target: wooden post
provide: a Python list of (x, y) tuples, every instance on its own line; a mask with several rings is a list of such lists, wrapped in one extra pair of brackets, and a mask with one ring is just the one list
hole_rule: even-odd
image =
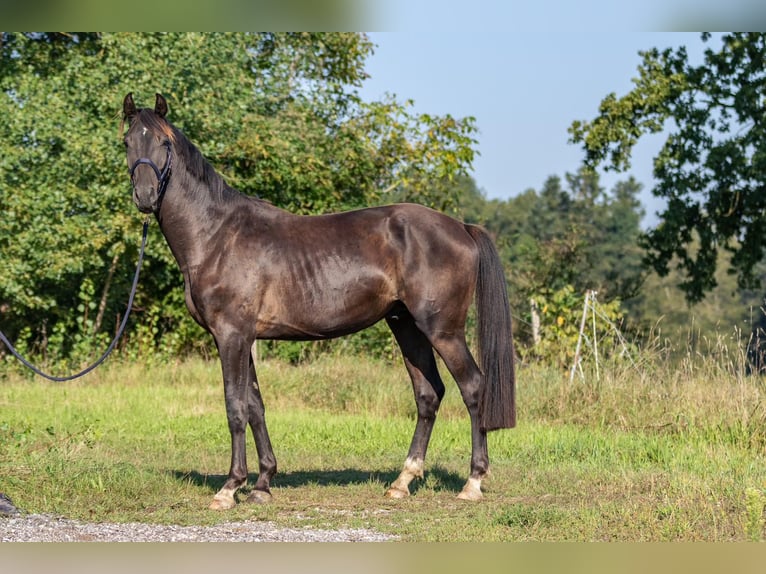
[(591, 291), (587, 291), (585, 297), (583, 311), (575, 353), (574, 361), (570, 373), (570, 385), (573, 381), (575, 372), (579, 363), (581, 346), (585, 325)]
[(531, 318), (531, 323), (533, 343), (535, 346), (540, 344), (541, 340), (540, 329), (540, 319), (539, 306), (533, 298), (530, 298)]

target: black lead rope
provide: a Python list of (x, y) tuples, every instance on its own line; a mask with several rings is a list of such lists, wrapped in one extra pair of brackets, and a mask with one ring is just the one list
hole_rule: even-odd
[(123, 333), (125, 329), (131, 311), (134, 298), (137, 288), (140, 271), (142, 264), (148, 232), (149, 222), (148, 218), (144, 221), (142, 235), (142, 241), (137, 265), (127, 306), (127, 308), (116, 335), (103, 355), (93, 364), (80, 372), (73, 375), (62, 377), (55, 376), (44, 373), (21, 356), (1, 330), (0, 333), (0, 340), (7, 346), (10, 351), (19, 361), (38, 375), (55, 382), (61, 382), (70, 381), (83, 376), (96, 368), (103, 363), (113, 350)]

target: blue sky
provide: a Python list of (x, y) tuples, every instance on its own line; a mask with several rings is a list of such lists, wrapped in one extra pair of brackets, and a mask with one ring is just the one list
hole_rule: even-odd
[[(600, 32), (598, 20), (567, 27), (563, 26), (560, 13), (552, 29), (533, 25), (526, 29), (515, 18), (509, 1), (495, 12), (471, 11), (462, 27), (454, 14), (444, 23), (426, 20), (420, 27), (404, 23), (393, 32), (370, 32), (370, 38), (377, 46), (365, 69), (372, 77), (363, 85), (362, 96), (369, 100), (381, 98), (384, 93), (396, 94), (398, 100), (414, 99), (416, 111), (437, 114), (449, 113), (456, 117), (475, 116), (478, 129), (478, 152), (472, 175), (489, 198), (508, 198), (531, 188), (540, 189), (548, 176), (576, 172), (583, 156), (579, 147), (568, 143), (567, 129), (574, 119), (588, 120), (596, 116), (599, 103), (610, 91), (621, 95), (630, 90), (640, 62), (639, 50), (686, 45), (691, 56), (700, 58), (704, 46), (698, 33), (625, 31), (607, 26)], [(661, 206), (649, 191), (653, 184), (651, 160), (663, 140), (655, 136), (637, 146), (631, 171), (625, 174), (602, 174), (602, 184), (610, 190), (615, 181), (632, 175), (645, 186), (641, 198), (647, 211), (646, 226), (657, 221), (653, 215)]]

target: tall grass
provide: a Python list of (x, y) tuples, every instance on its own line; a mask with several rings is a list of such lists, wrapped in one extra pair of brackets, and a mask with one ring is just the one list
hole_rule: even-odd
[[(582, 369), (571, 383), (567, 371), (540, 363), (517, 366), (519, 423), (564, 424), (644, 433), (679, 434), (714, 441), (722, 441), (757, 450), (766, 448), (766, 388), (762, 379), (748, 374), (746, 353), (729, 338), (719, 336), (711, 340), (703, 338), (694, 351), (689, 347), (686, 353), (673, 352), (669, 344), (657, 341), (631, 359), (614, 356), (596, 366), (593, 357), (584, 359)], [(278, 409), (315, 409), (336, 413), (351, 413), (377, 417), (414, 417), (416, 412), (411, 387), (404, 368), (395, 363), (326, 356), (304, 365), (292, 366), (277, 362), (266, 363), (258, 370), (267, 406)], [(467, 418), (466, 412), (455, 384), (447, 384), (447, 394), (439, 413), (440, 419), (459, 420)], [(447, 371), (440, 365), (445, 381), (452, 382)]]
[(702, 338), (694, 347), (687, 345), (685, 352), (680, 353), (668, 343), (657, 340), (630, 360), (616, 356), (601, 362), (598, 374), (592, 359), (585, 362), (584, 376), (577, 376), (571, 383), (558, 371), (539, 366), (532, 369), (522, 388), (527, 400), (520, 400), (521, 408), (530, 419), (552, 422), (571, 422), (583, 425), (652, 433), (681, 433), (689, 437), (696, 436), (709, 440), (735, 442), (745, 447), (763, 450), (766, 445), (765, 387), (762, 378), (748, 375), (747, 355), (735, 339), (718, 335), (715, 339)]
[[(188, 524), (240, 519), (269, 519), (288, 526), (365, 526), (396, 534), (407, 540), (759, 540), (763, 538), (766, 495), (766, 418), (763, 407), (764, 387), (759, 377), (748, 376), (744, 354), (723, 337), (672, 359), (667, 347), (659, 344), (634, 355), (632, 361), (614, 357), (600, 362), (596, 371), (593, 357), (584, 357), (582, 372), (570, 383), (568, 371), (539, 364), (518, 366), (518, 429), (489, 434), (492, 473), (483, 503), (471, 505), (454, 500), (468, 472), (470, 441), (467, 415), (456, 388), (443, 369), (447, 392), (431, 442), (425, 480), (416, 481), (411, 499), (393, 502), (381, 496), (402, 465), (414, 427), (415, 407), (411, 386), (401, 363), (352, 356), (326, 356), (298, 366), (267, 360), (257, 367), (280, 471), (274, 481), (275, 502), (261, 508), (242, 504), (229, 513), (214, 513), (205, 509), (228, 469), (229, 447), (219, 363), (195, 359), (162, 365), (112, 361), (94, 374), (74, 383), (52, 384), (9, 372), (0, 381), (0, 489), (29, 511), (56, 513), (91, 520), (131, 520)], [(251, 468), (257, 459), (250, 443)]]

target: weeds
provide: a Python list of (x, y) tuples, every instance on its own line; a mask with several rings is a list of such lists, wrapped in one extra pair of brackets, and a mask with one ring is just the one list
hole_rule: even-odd
[(745, 491), (745, 510), (746, 514), (745, 531), (747, 537), (752, 541), (759, 541), (762, 539), (764, 526), (764, 509), (766, 505), (766, 493), (761, 489), (749, 487)]

